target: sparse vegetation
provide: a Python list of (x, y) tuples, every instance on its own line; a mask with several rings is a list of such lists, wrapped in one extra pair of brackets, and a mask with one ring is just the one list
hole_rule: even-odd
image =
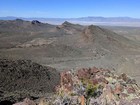
[[(87, 103), (89, 105), (89, 103), (102, 105), (101, 102), (110, 103), (113, 105), (113, 103), (121, 99), (120, 97), (124, 97), (125, 100), (120, 101), (127, 101), (135, 99), (138, 96), (132, 92), (136, 93), (138, 89), (135, 80), (127, 77), (127, 75), (122, 75), (120, 80), (118, 80), (117, 76), (110, 72), (106, 71), (108, 73), (100, 72), (105, 69), (92, 68), (86, 69), (82, 69), (79, 73), (75, 75), (75, 71), (79, 68), (86, 67), (92, 67), (93, 65), (104, 68), (111, 69), (119, 74), (123, 71), (127, 74), (134, 76), (138, 81), (139, 79), (138, 75), (139, 73), (140, 62), (139, 58), (140, 50), (140, 45), (138, 42), (130, 40), (107, 29), (92, 25), (88, 26), (84, 26), (67, 22), (67, 21), (60, 25), (51, 25), (46, 23), (42, 23), (36, 20), (31, 22), (30, 21), (26, 21), (19, 19), (9, 21), (0, 21), (0, 86), (0, 101), (6, 100), (10, 100), (10, 102), (21, 101), (24, 97), (29, 97), (34, 100), (38, 99), (41, 96), (49, 97), (51, 99), (45, 99), (45, 104), (55, 105), (53, 103), (75, 105)], [(57, 94), (49, 96), (46, 95), (49, 93), (53, 93), (56, 85), (61, 81), (59, 81), (60, 77), (59, 72), (67, 69), (73, 69), (73, 73), (69, 72), (65, 75), (63, 75), (63, 84), (60, 86), (58, 88)], [(57, 69), (46, 66), (48, 65), (53, 67)], [(127, 95), (128, 91), (131, 95)], [(16, 60), (18, 59), (24, 59), (22, 60)], [(27, 99), (30, 103), (31, 101)]]

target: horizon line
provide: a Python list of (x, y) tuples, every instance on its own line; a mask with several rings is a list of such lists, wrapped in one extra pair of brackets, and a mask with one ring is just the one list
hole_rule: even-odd
[(8, 17), (6, 18), (10, 17), (8, 18), (12, 17), (10, 18), (47, 18), (60, 19), (74, 19), (78, 18), (76, 19), (81, 18), (92, 18), (96, 17), (101, 18), (125, 18), (136, 19), (140, 19), (140, 18), (133, 17), (125, 16), (114, 16), (108, 17), (104, 16), (106, 17), (102, 16), (88, 16), (74, 17), (26, 17), (22, 16), (24, 17), (20, 16), (0, 16), (1, 19), (3, 17), (4, 18)]

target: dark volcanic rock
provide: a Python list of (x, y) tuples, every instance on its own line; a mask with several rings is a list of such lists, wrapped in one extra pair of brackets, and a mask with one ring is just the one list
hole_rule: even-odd
[(12, 105), (14, 104), (10, 101), (6, 100), (5, 101), (1, 101), (0, 104), (1, 105)]
[(20, 19), (17, 18), (15, 21), (20, 22), (24, 22), (24, 20)]
[(37, 25), (42, 23), (37, 20), (33, 20), (31, 23), (34, 25), (36, 25), (37, 23)]
[(67, 21), (65, 21), (62, 25), (66, 27), (69, 26), (73, 25), (73, 24)]
[[(30, 93), (35, 94), (42, 93), (53, 92), (55, 88), (55, 87), (59, 82), (59, 77), (60, 77), (58, 72), (54, 69), (50, 67), (45, 67), (36, 63), (32, 62), (29, 60), (14, 60), (0, 59), (0, 90), (2, 90), (2, 93), (10, 93), (14, 92), (15, 93), (16, 91), (24, 93), (25, 91), (25, 94), (29, 94), (30, 96)], [(11, 97), (10, 99), (12, 98), (12, 94), (11, 96), (7, 97), (9, 101), (9, 97)], [(0, 96), (0, 100), (2, 99), (3, 101), (3, 97), (1, 98)], [(17, 97), (20, 98), (22, 97)], [(15, 95), (14, 93), (13, 95)]]

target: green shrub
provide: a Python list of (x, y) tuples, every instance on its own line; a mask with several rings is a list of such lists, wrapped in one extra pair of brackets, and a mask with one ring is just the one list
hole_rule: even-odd
[(96, 85), (88, 84), (86, 91), (87, 98), (94, 97), (96, 97), (97, 94), (96, 94), (98, 86)]

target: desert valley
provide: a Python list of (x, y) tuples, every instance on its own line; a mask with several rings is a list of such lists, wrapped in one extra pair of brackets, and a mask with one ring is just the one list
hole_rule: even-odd
[[(125, 105), (132, 105), (132, 103), (137, 103), (133, 105), (139, 105), (140, 90), (138, 85), (140, 85), (140, 32), (139, 27), (122, 26), (90, 25), (84, 25), (73, 23), (66, 21), (58, 25), (54, 25), (36, 20), (31, 21), (19, 19), (13, 20), (0, 20), (0, 101), (0, 105), (35, 105), (35, 103), (39, 103), (41, 96), (46, 101), (41, 101), (39, 105), (107, 105)], [(108, 90), (108, 86), (112, 89), (111, 93), (105, 93), (110, 90)], [(113, 95), (106, 99), (106, 94)], [(47, 104), (47, 99), (51, 100), (53, 101)], [(24, 102), (13, 104), (17, 102), (23, 101), (25, 98)], [(79, 97), (81, 101), (77, 102), (76, 99), (79, 100)], [(115, 88), (119, 90), (116, 93)], [(124, 98), (124, 102), (120, 99)], [(99, 102), (100, 99), (104, 102)], [(33, 102), (30, 100), (36, 100)], [(114, 83), (113, 87), (111, 85)], [(98, 92), (102, 92), (98, 94)], [(111, 101), (104, 101), (109, 100)]]

